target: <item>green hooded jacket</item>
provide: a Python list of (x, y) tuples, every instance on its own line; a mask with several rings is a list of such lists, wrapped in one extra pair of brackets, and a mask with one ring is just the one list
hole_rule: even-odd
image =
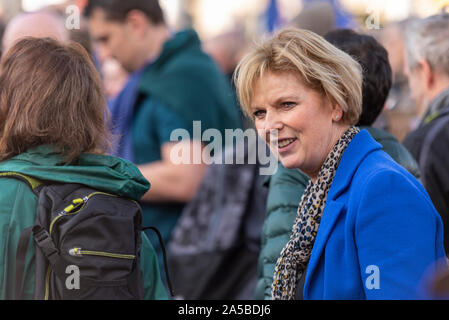
[[(269, 300), (271, 297), (271, 288), (275, 265), (280, 254), (283, 248), (289, 240), (293, 224), (296, 217), (299, 203), (302, 195), (310, 179), (299, 170), (287, 169), (279, 163), (277, 172), (266, 181), (269, 186), (266, 214), (262, 232), (262, 239), (261, 250), (258, 262), (258, 279), (256, 287), (255, 298), (259, 300)], [(418, 179), (420, 175), (418, 166), (415, 160), (402, 144), (400, 144), (394, 136), (383, 130), (372, 127), (361, 126), (360, 129), (367, 129), (373, 138), (383, 146), (383, 150)]]
[[(124, 196), (138, 201), (149, 188), (149, 183), (134, 165), (122, 159), (106, 155), (84, 154), (79, 157), (76, 163), (68, 165), (64, 164), (61, 155), (57, 153), (49, 146), (40, 146), (0, 163), (0, 172), (11, 172), (20, 173), (39, 180), (55, 182), (78, 183), (106, 192)], [(22, 230), (34, 225), (38, 198), (32, 191), (27, 184), (17, 179), (8, 177), (0, 177), (0, 299), (13, 299), (16, 263), (16, 251), (19, 238)], [(145, 235), (142, 234), (141, 267), (146, 299), (167, 299), (167, 293), (161, 281), (155, 252)], [(24, 273), (23, 292), (23, 299), (32, 299), (34, 295), (35, 266), (34, 261), (34, 246), (29, 244)]]
[[(169, 112), (179, 120), (179, 129), (186, 129), (192, 139), (200, 139), (205, 131), (209, 129), (218, 130), (224, 138), (226, 129), (236, 129), (242, 127), (242, 116), (237, 104), (235, 95), (228, 80), (221, 72), (210, 56), (202, 50), (200, 40), (196, 32), (192, 29), (187, 29), (176, 33), (164, 44), (160, 56), (146, 68), (140, 79), (139, 86), (140, 104), (135, 108), (132, 129), (132, 134), (134, 162), (139, 165), (156, 161), (161, 159), (160, 149), (163, 144), (168, 142), (175, 124), (166, 118)], [(165, 243), (169, 243), (173, 231), (184, 207), (184, 203), (176, 202), (154, 202), (142, 204), (144, 225), (155, 225), (160, 231)], [(162, 259), (162, 252), (154, 235), (147, 233), (158, 255), (161, 267)], [(193, 121), (201, 121), (201, 137), (193, 137)], [(155, 127), (164, 127), (163, 130), (156, 130)]]
[(139, 84), (139, 92), (144, 96), (150, 96), (172, 110), (190, 127), (195, 120), (201, 120), (202, 131), (212, 128), (217, 129), (223, 134), (225, 129), (234, 129), (242, 127), (242, 115), (237, 103), (235, 95), (228, 80), (221, 72), (218, 67), (208, 55), (202, 50), (200, 40), (196, 32), (192, 29), (187, 29), (177, 33), (165, 43), (161, 54), (144, 73)]

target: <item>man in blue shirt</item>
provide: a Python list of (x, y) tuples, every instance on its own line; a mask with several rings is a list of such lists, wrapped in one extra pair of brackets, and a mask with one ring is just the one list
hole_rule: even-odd
[[(112, 124), (119, 139), (115, 154), (137, 163), (143, 175), (151, 182), (151, 190), (143, 196), (143, 225), (153, 225), (160, 229), (165, 242), (169, 241), (171, 232), (175, 225), (184, 205), (194, 196), (206, 170), (206, 164), (175, 164), (171, 161), (170, 156), (175, 147), (183, 147), (190, 151), (201, 150), (193, 145), (199, 143), (192, 140), (180, 142), (169, 141), (172, 131), (180, 128), (192, 133), (192, 121), (201, 121), (202, 131), (213, 127), (224, 134), (224, 128), (233, 129), (241, 127), (241, 118), (230, 85), (209, 56), (202, 51), (200, 41), (194, 30), (190, 29), (171, 34), (164, 20), (163, 13), (157, 0), (89, 0), (85, 9), (85, 14), (89, 19), (89, 24), (92, 37), (103, 57), (114, 57), (132, 75), (128, 83), (111, 107)], [(161, 259), (161, 252), (156, 240), (152, 242)]]

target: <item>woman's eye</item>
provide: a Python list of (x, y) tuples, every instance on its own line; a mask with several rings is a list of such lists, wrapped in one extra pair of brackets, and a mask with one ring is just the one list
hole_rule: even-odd
[(265, 111), (262, 110), (258, 110), (254, 112), (253, 115), (255, 118), (259, 118), (259, 119), (264, 116), (265, 112)]
[(295, 106), (297, 104), (294, 102), (286, 101), (288, 102), (283, 102), (281, 105), (286, 108), (290, 108)]

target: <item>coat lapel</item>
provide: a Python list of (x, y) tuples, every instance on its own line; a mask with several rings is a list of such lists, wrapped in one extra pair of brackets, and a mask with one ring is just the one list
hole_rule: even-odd
[(327, 197), (325, 208), (323, 213), (318, 231), (311, 254), (307, 270), (304, 289), (304, 298), (307, 299), (310, 285), (310, 280), (319, 262), (329, 236), (337, 219), (345, 206), (345, 203), (338, 201), (338, 197), (348, 188), (357, 169), (364, 158), (371, 152), (382, 148), (382, 146), (374, 140), (366, 130), (363, 130), (355, 136), (343, 154)]

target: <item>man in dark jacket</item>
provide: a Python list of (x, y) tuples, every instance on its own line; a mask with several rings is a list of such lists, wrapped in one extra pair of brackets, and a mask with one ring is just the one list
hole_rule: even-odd
[[(419, 179), (419, 171), (416, 162), (407, 150), (389, 133), (371, 126), (379, 115), (383, 107), (392, 83), (392, 72), (388, 60), (387, 52), (373, 37), (356, 33), (350, 30), (336, 30), (327, 34), (325, 38), (337, 47), (354, 57), (361, 64), (364, 71), (362, 113), (358, 124), (362, 129), (367, 129), (376, 141), (383, 145), (383, 150), (415, 176)], [(280, 163), (278, 170), (269, 180), (269, 191), (267, 203), (267, 214), (263, 229), (262, 240), (262, 249), (259, 258), (259, 279), (256, 289), (256, 299), (270, 299), (271, 287), (275, 265), (281, 251), (289, 239), (294, 221), (297, 214), (298, 205), (309, 180), (307, 176), (298, 170), (285, 169)], [(299, 285), (301, 293), (303, 281)]]
[(421, 120), (419, 126), (405, 138), (404, 144), (418, 162), (421, 173), (421, 180), (431, 198), (433, 203), (443, 220), (445, 237), (444, 242), (446, 250), (449, 246), (449, 119), (449, 61), (448, 57), (449, 47), (449, 14), (440, 14), (428, 18), (416, 21), (408, 31), (407, 44), (406, 71), (412, 96), (418, 104), (419, 116)]
[[(129, 82), (110, 107), (114, 128), (120, 139), (116, 151), (116, 155), (136, 163), (143, 174), (151, 183), (151, 192), (146, 193), (143, 198), (143, 224), (156, 226), (160, 230), (165, 242), (169, 241), (172, 230), (176, 223), (184, 205), (194, 196), (205, 172), (206, 164), (200, 163), (174, 164), (171, 158), (173, 152), (181, 149), (181, 143), (190, 151), (199, 150), (201, 158), (201, 146), (194, 145), (193, 139), (181, 142), (171, 140), (175, 129), (183, 129), (192, 135), (192, 123), (197, 120), (201, 122), (201, 132), (211, 128), (218, 129), (223, 135), (225, 128), (234, 129), (240, 127), (241, 119), (231, 88), (227, 80), (210, 58), (201, 49), (200, 41), (195, 31), (191, 29), (172, 34), (165, 22), (162, 10), (157, 0), (89, 0), (84, 12), (89, 19), (89, 24), (92, 37), (96, 44), (100, 60), (109, 57), (115, 57), (131, 75)], [(153, 234), (149, 235), (161, 260), (162, 257), (160, 247)]]

